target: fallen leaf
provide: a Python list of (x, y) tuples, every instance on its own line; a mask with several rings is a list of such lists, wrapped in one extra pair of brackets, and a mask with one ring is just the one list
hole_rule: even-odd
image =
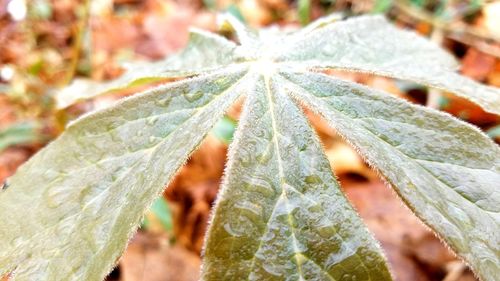
[(120, 262), (120, 281), (195, 281), (199, 279), (199, 269), (201, 264), (200, 257), (179, 245), (169, 245), (167, 237), (157, 236), (139, 231), (131, 241), (125, 253)]
[(462, 60), (462, 67), (461, 71), (463, 75), (467, 76), (475, 80), (482, 81), (487, 77), (490, 72), (495, 68), (496, 58), (490, 55), (481, 52), (474, 48), (469, 48), (466, 53), (466, 54)]
[(440, 242), (438, 238), (413, 215), (409, 209), (405, 208), (392, 190), (379, 181), (367, 183), (353, 183), (340, 176), (340, 180), (343, 184), (347, 197), (355, 207), (369, 228), (380, 242), (387, 256), (396, 281), (421, 281), (442, 280), (447, 271), (446, 266), (449, 262), (457, 260), (453, 254)]
[(227, 146), (213, 136), (209, 136), (202, 144), (200, 148), (194, 153), (187, 163), (181, 170), (169, 186), (164, 195), (167, 200), (172, 211), (173, 217), (174, 234), (178, 243), (195, 252), (200, 253), (203, 243), (206, 229), (212, 205), (217, 193), (224, 168), (227, 150)]

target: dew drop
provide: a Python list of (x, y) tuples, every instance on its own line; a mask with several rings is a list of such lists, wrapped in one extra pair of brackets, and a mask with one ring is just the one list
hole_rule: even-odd
[(262, 194), (267, 197), (270, 197), (275, 195), (275, 191), (271, 184), (267, 181), (263, 179), (255, 178), (251, 178), (243, 183), (245, 189), (249, 191), (257, 192)]
[(158, 106), (162, 107), (166, 107), (170, 104), (171, 98), (171, 96), (169, 96), (158, 100), (156, 103)]
[(122, 140), (120, 135), (119, 132), (114, 131), (110, 131), (109, 135), (110, 135), (112, 141), (116, 143), (119, 142), (123, 141)]
[[(355, 252), (351, 247), (353, 247), (354, 246), (349, 244), (352, 244), (345, 241), (341, 244), (339, 251), (330, 254), (327, 259), (325, 263), (326, 267), (330, 268), (335, 265), (345, 260), (356, 253)], [(350, 279), (345, 279), (348, 280)]]
[(127, 171), (127, 167), (126, 166), (122, 166), (115, 169), (113, 173), (111, 175), (111, 180), (114, 182), (120, 178), (124, 173), (125, 172)]
[(278, 277), (283, 275), (283, 269), (279, 266), (275, 265), (271, 263), (267, 263), (265, 261), (262, 265), (264, 270), (268, 273), (275, 276), (279, 276)]
[(344, 219), (343, 226), (338, 231), (339, 236), (340, 236), (345, 239), (351, 236), (351, 231), (349, 227), (345, 227), (351, 224), (345, 220)]
[(11, 246), (12, 244), (13, 248), (16, 248), (22, 245), (24, 241), (25, 240), (21, 237), (18, 237), (16, 238), (11, 241)]
[(305, 177), (305, 182), (308, 184), (317, 184), (322, 183), (322, 182), (321, 178), (317, 175), (309, 175)]
[(187, 89), (184, 93), (184, 96), (187, 101), (192, 102), (193, 102), (200, 99), (203, 95), (203, 92), (201, 91), (187, 91)]
[(336, 231), (334, 227), (332, 226), (322, 226), (318, 228), (317, 229), (318, 233), (321, 237), (325, 238), (329, 238), (335, 235)]
[(249, 151), (242, 147), (240, 150), (239, 159), (238, 159), (243, 167), (250, 167), (253, 163), (253, 154), (249, 152)]
[(158, 120), (158, 117), (156, 116), (152, 116), (154, 117), (151, 117), (146, 120), (146, 124), (150, 126), (154, 125)]
[(261, 241), (264, 242), (268, 243), (275, 239), (276, 238), (276, 234), (272, 231), (269, 231), (265, 233), (263, 237), (262, 235)]
[(247, 239), (243, 239), (236, 237), (226, 237), (221, 239), (219, 243), (213, 248), (213, 254), (218, 257), (225, 258), (223, 257), (229, 258), (233, 256), (237, 251), (237, 255), (242, 259), (247, 260), (253, 258), (254, 251), (253, 247), (250, 247)]
[(307, 150), (308, 146), (306, 143), (304, 143), (299, 147), (299, 151), (303, 152)]
[(321, 204), (313, 204), (309, 206), (308, 206), (307, 210), (312, 213), (316, 213), (321, 211), (322, 209), (322, 208)]
[(328, 44), (326, 44), (322, 50), (321, 52), (324, 56), (329, 57), (334, 56), (336, 52), (335, 48), (334, 48)]
[(159, 138), (154, 136), (150, 136), (149, 139), (149, 143), (151, 144), (155, 144), (153, 143), (159, 142), (157, 141), (161, 139)]
[(225, 86), (228, 82), (230, 79), (227, 78), (229, 77), (223, 77), (221, 78), (220, 78), (216, 80), (215, 79), (215, 84), (220, 87)]
[[(272, 134), (268, 131), (268, 129), (264, 127), (265, 128), (263, 128), (260, 127), (255, 130), (255, 136), (256, 136), (263, 139), (270, 140), (272, 138)], [(269, 145), (269, 146), (273, 147), (270, 145)]]
[(468, 229), (470, 229), (474, 227), (473, 221), (471, 219), (468, 214), (466, 214), (463, 210), (458, 207), (453, 205), (454, 204), (449, 204), (448, 207), (448, 212), (464, 226)]
[(273, 155), (273, 150), (271, 146), (268, 146), (265, 151), (258, 155), (257, 156), (256, 158), (259, 163), (263, 164), (267, 164), (272, 157)]
[(86, 185), (81, 191), (79, 197), (80, 207), (83, 209), (85, 205), (88, 201), (89, 200), (88, 197), (91, 193), (92, 190), (91, 189), (92, 186), (90, 185)]
[(295, 259), (297, 263), (297, 265), (302, 266), (307, 262), (307, 258), (302, 254), (300, 253), (296, 253), (295, 255)]
[(300, 227), (300, 223), (297, 219), (293, 212), (292, 211), (289, 215), (288, 220), (292, 229), (296, 229)]
[(68, 190), (64, 187), (66, 186), (62, 186), (55, 184), (50, 187), (46, 190), (44, 195), (46, 203), (49, 208), (56, 208), (63, 204), (68, 198)]
[(356, 275), (346, 273), (346, 274), (343, 275), (341, 279), (341, 281), (357, 281), (357, 279)]
[(370, 268), (372, 268), (376, 266), (377, 265), (377, 261), (378, 257), (377, 256), (374, 252), (368, 251), (367, 252), (367, 253), (363, 255), (365, 259), (365, 265)]
[(259, 278), (255, 272), (251, 272), (249, 276), (248, 277), (248, 281), (257, 281), (262, 279), (260, 278)]
[(239, 237), (243, 235), (239, 232), (240, 231), (234, 229), (230, 222), (229, 222), (223, 225), (224, 230), (230, 235), (235, 237)]
[(257, 223), (261, 222), (262, 218), (262, 215), (263, 211), (261, 206), (247, 201), (239, 201), (235, 206), (235, 208), (239, 209), (240, 213), (245, 216), (252, 221), (252, 222)]

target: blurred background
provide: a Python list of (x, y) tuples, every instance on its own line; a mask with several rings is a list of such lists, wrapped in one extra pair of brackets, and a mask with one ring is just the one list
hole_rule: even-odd
[[(254, 28), (276, 25), (297, 28), (323, 15), (334, 13), (347, 17), (363, 14), (383, 14), (400, 27), (414, 30), (441, 45), (462, 62), (461, 74), (500, 88), (500, 1), (362, 0), (358, 1), (334, 0), (194, 0), (190, 1), (158, 0), (0, 0), (0, 183), (15, 172), (16, 168), (63, 131), (67, 122), (86, 112), (108, 106), (121, 97), (131, 95), (145, 87), (118, 92), (75, 104), (65, 109), (56, 109), (54, 95), (75, 78), (86, 78), (95, 81), (106, 81), (121, 76), (125, 62), (157, 60), (176, 52), (186, 44), (189, 26), (193, 26), (217, 32), (216, 17), (217, 12), (229, 12)], [(211, 208), (216, 196), (223, 171), (228, 145), (236, 128), (241, 105), (236, 104), (216, 126), (200, 148), (176, 177), (162, 197), (155, 202), (119, 263), (107, 280), (138, 281), (193, 281), (199, 279), (200, 253)], [(430, 280), (461, 281), (476, 280), (473, 275), (400, 201), (363, 162), (361, 158), (317, 116), (307, 113), (322, 140), (328, 157), (348, 197), (383, 246), (397, 281), (426, 281)], [(500, 118), (483, 111), (478, 107), (460, 98), (415, 84), (362, 74), (334, 72), (330, 74), (378, 88), (410, 101), (448, 112), (479, 127), (500, 144)]]

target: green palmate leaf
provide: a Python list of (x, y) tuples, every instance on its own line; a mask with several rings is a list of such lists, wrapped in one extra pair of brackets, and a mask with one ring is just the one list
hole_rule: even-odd
[[(177, 56), (129, 73), (111, 85), (90, 90), (88, 96), (161, 77), (200, 76), (168, 85), (162, 85), (74, 122), (63, 135), (21, 167), (0, 192), (0, 275), (14, 271), (14, 280), (101, 280), (115, 263), (145, 211), (187, 157), (242, 92), (247, 98), (235, 140), (230, 149), (230, 160), (224, 184), (207, 238), (203, 276), (207, 280), (389, 280), (390, 276), (379, 248), (342, 195), (316, 137), (292, 97), (322, 114), (390, 183), (408, 206), (461, 256), (483, 280), (494, 281), (500, 273), (500, 210), (500, 148), (477, 129), (442, 113), (414, 105), (360, 85), (332, 78), (315, 72), (325, 68), (367, 72), (409, 80), (453, 91), (472, 100), (491, 112), (500, 113), (499, 90), (480, 85), (454, 73), (457, 64), (452, 57), (424, 39), (390, 26), (381, 17), (365, 17), (336, 23), (337, 16), (321, 19), (293, 34), (273, 30), (254, 32), (227, 15), (224, 22), (237, 33), (239, 45), (217, 36), (199, 32), (193, 33), (189, 46)], [(67, 105), (85, 96), (78, 94), (62, 103)]]
[(238, 134), (231, 148), (226, 178), (218, 201), (206, 244), (203, 274), (205, 280), (390, 280), (390, 276), (379, 248), (341, 192), (319, 143), (304, 116), (285, 93), (278, 90), (282, 86), (262, 76), (257, 79), (254, 89), (248, 93), (247, 102), (238, 129)]
[(147, 63), (136, 63), (128, 66), (126, 72), (117, 79), (106, 83), (99, 83), (89, 80), (76, 80), (68, 87), (56, 94), (57, 109), (62, 109), (68, 107), (76, 102), (94, 97), (107, 92), (138, 86), (148, 83), (167, 78), (175, 78), (191, 76), (206, 72), (210, 70), (216, 69), (234, 62), (235, 58), (233, 54), (236, 44), (220, 36), (204, 31), (193, 29), (190, 32), (190, 37), (189, 42), (186, 48), (177, 54), (157, 62)]
[(325, 26), (306, 35), (302, 32), (286, 41), (282, 48), (276, 48), (274, 56), (279, 61), (293, 61), (306, 67), (323, 68), (335, 68), (344, 70), (365, 72), (412, 81), (451, 92), (475, 102), (491, 113), (500, 114), (500, 90), (495, 88), (482, 85), (468, 78), (458, 75), (455, 71), (458, 66), (454, 59), (436, 45), (413, 33), (401, 30), (390, 24), (381, 16), (365, 16)]
[(240, 93), (244, 75), (242, 71), (229, 69), (222, 73), (217, 73), (160, 87), (124, 101), (107, 110), (86, 116), (69, 126), (65, 133), (22, 166), (8, 182), (9, 189), (0, 190), (0, 276), (15, 269), (13, 280), (101, 280), (118, 259), (133, 231), (140, 221), (143, 214), (175, 172), (198, 145), (206, 134)]
[(500, 148), (477, 129), (446, 114), (411, 104), (357, 84), (332, 78), (321, 74), (305, 73), (282, 73), (289, 91), (319, 113), (365, 156), (368, 162), (379, 170), (409, 206), (428, 225), (433, 229), (459, 254), (467, 260), (483, 280), (494, 280), (500, 272), (500, 238), (498, 234), (500, 222)]

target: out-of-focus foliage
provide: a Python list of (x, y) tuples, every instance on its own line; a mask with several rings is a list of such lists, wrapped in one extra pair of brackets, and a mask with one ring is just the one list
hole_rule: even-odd
[(15, 145), (22, 144), (28, 144), (33, 143), (40, 140), (40, 135), (38, 131), (40, 129), (40, 125), (32, 122), (30, 123), (17, 123), (1, 131), (0, 132), (0, 152), (1, 152), (8, 147)]

